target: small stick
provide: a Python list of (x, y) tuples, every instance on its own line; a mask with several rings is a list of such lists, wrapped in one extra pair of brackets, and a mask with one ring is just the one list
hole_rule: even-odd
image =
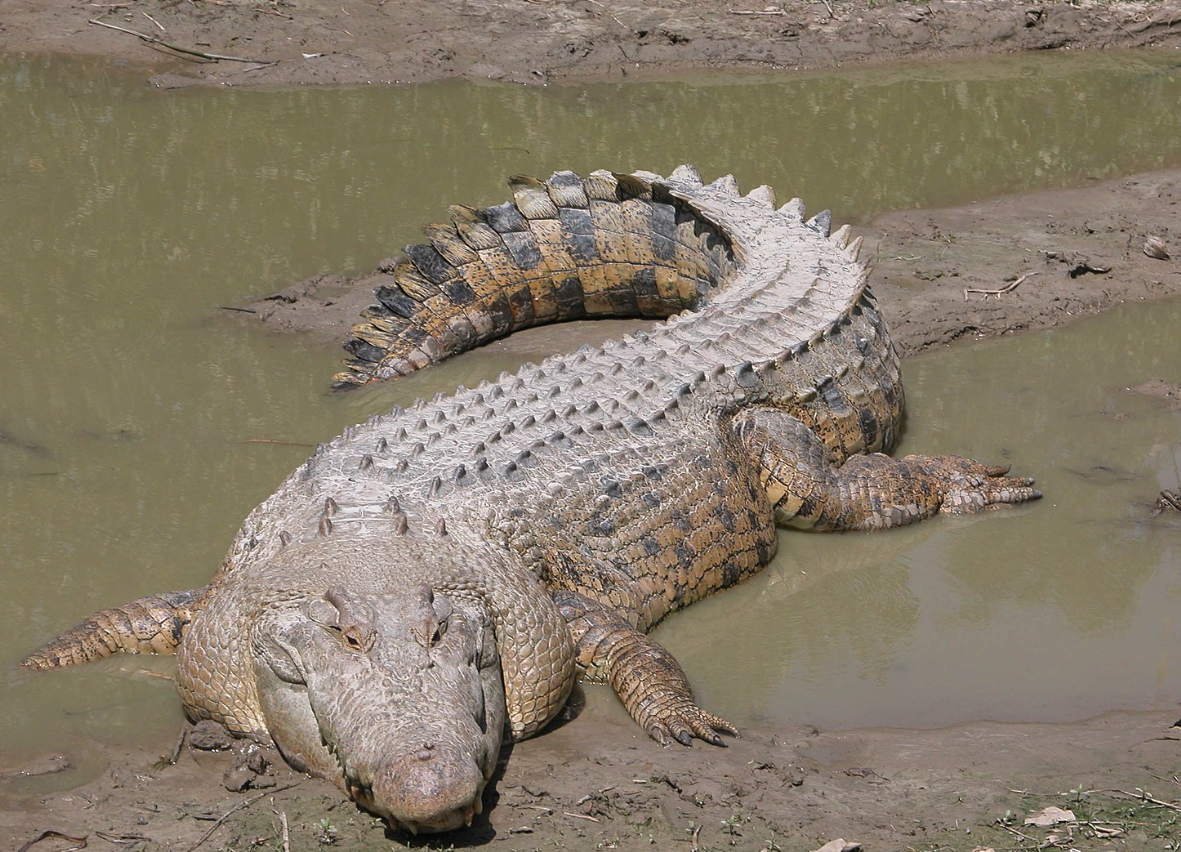
[(187, 722), (182, 725), (180, 733), (169, 756), (168, 763), (171, 765), (177, 765), (179, 757), (189, 733), (189, 726)]
[(260, 793), (253, 797), (236, 805), (216, 820), (206, 833), (184, 851), (191, 852), (206, 841), (225, 820), (238, 811), (248, 807), (267, 796), (290, 789), (303, 783), (300, 781)]
[(1101, 791), (1108, 794), (1115, 793), (1137, 799), (1170, 809), (1181, 811), (1181, 805), (1176, 804), (1157, 799), (1149, 795), (1141, 789), (1137, 788), (1136, 794), (1121, 790), (1113, 790)]
[(598, 823), (600, 820), (592, 816), (569, 812), (563, 812), (565, 816)]
[(835, 19), (836, 17), (835, 13), (831, 4), (828, 0), (823, 0), (823, 3), (827, 10), (831, 19)]
[(285, 811), (280, 811), (279, 814), (281, 827), (281, 831), (283, 852), (290, 852), (290, 846), (289, 829), (287, 817)]
[(1005, 825), (998, 821), (996, 824), (1004, 830), (1009, 832), (1022, 839), (1030, 842), (1034, 842), (1032, 838), (1024, 834), (1017, 830)]
[(99, 831), (94, 833), (100, 838), (109, 842), (117, 844), (133, 844), (141, 842), (147, 839), (140, 833), (120, 835)]
[[(96, 19), (90, 19), (88, 23), (111, 29), (129, 34), (148, 42), (156, 44), (177, 52), (214, 61), (222, 60), (252, 63), (260, 63), (260, 60), (209, 53), (190, 49), (171, 44), (154, 36), (100, 21)], [(277, 63), (271, 62), (264, 64), (272, 65)]]
[(34, 845), (42, 840), (52, 837), (60, 838), (76, 845), (70, 847), (60, 852), (75, 852), (84, 848), (88, 845), (86, 836), (80, 837), (73, 837), (55, 830), (45, 830), (36, 837), (19, 847), (18, 852), (26, 852)]
[(611, 18), (618, 24), (625, 29), (629, 29), (625, 24), (602, 3), (597, 0), (588, 0), (588, 2), (592, 3), (607, 11)]
[(1003, 288), (995, 289), (964, 288), (963, 293), (966, 302), (969, 294), (983, 294), (987, 300), (987, 296), (995, 296), (999, 297), (1014, 290), (1028, 278), (1039, 273), (1038, 270), (1024, 274)]
[(162, 32), (166, 32), (166, 30), (157, 20), (147, 13), (141, 10), (141, 14), (143, 14), (150, 21), (158, 27)]
[(787, 14), (783, 9), (755, 11), (747, 10), (740, 10), (728, 9), (727, 12), (731, 14), (738, 15), (769, 16), (784, 16)]
[(699, 837), (702, 826), (703, 825), (699, 824), (694, 827), (692, 834), (692, 852), (700, 852)]

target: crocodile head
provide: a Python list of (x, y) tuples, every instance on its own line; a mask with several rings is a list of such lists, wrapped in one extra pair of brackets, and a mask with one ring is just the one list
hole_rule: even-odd
[(255, 624), (251, 644), (258, 698), (270, 735), (288, 762), (299, 769), (332, 781), (362, 807), (413, 833), (446, 831), (466, 825), (480, 809), (483, 790), (496, 765), (505, 722), (505, 696), (494, 628), (484, 603), (476, 597), (442, 592), (423, 584), (389, 592), (359, 592), (340, 585), (326, 589), (322, 596), (274, 604)]

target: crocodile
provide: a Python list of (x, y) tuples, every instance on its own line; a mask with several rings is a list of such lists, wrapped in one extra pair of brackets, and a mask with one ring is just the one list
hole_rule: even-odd
[(31, 669), (62, 667), (122, 651), (178, 653), (176, 684), (188, 717), (219, 722), (236, 735), (273, 743), (294, 768), (331, 780), (358, 805), (411, 833), (448, 831), (473, 821), (503, 742), (535, 735), (559, 714), (577, 677), (611, 684), (631, 716), (658, 743), (724, 742), (737, 728), (696, 705), (684, 670), (647, 633), (668, 614), (753, 575), (776, 553), (776, 525), (819, 530), (878, 529), (1040, 497), (1031, 480), (958, 456), (885, 456), (899, 436), (903, 407), (899, 362), (847, 226), (831, 234), (828, 212), (808, 219), (798, 198), (777, 208), (769, 186), (741, 195), (731, 175), (706, 184), (692, 166), (680, 166), (671, 175), (557, 172), (547, 180), (513, 177), (511, 201), (482, 209), (450, 207), (450, 222), (425, 227), (429, 242), (407, 248), (346, 346), (351, 356), (335, 383), (348, 386), (399, 377), (527, 326), (573, 319), (628, 316), (659, 320), (651, 329), (500, 375), (499, 379), (376, 416), (324, 444), (245, 520), (213, 580), (201, 590), (154, 595), (98, 613), (23, 661)]

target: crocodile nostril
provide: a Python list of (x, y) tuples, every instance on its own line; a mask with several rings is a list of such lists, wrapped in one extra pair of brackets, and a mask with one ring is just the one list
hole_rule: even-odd
[(416, 758), (421, 761), (428, 761), (434, 758), (434, 745), (431, 743), (424, 743), (416, 753)]

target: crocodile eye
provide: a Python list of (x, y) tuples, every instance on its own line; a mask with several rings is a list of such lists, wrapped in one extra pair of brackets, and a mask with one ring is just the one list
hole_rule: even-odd
[(344, 644), (351, 649), (360, 652), (365, 652), (372, 644), (372, 637), (360, 635), (355, 626), (351, 626), (340, 627), (340, 637)]
[(309, 619), (337, 638), (348, 649), (363, 653), (368, 652), (375, 644), (377, 635), (372, 608), (363, 600), (356, 598), (345, 589), (337, 587), (328, 590), (322, 598), (309, 602), (306, 611)]

